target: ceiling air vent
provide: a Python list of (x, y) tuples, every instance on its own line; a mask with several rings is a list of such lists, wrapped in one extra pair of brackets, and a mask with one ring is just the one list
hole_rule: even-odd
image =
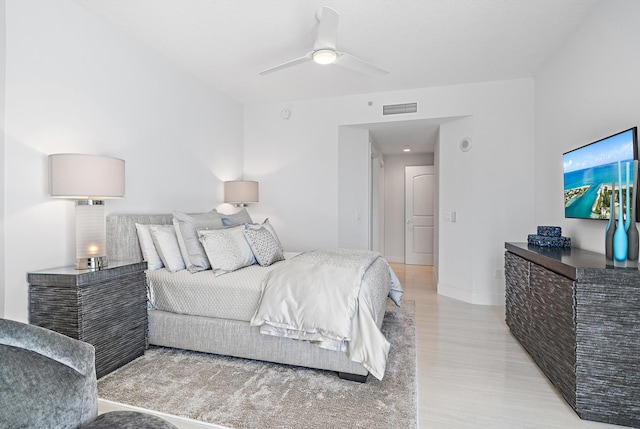
[(383, 115), (403, 114), (412, 113), (417, 113), (417, 103), (404, 103), (406, 104), (383, 105)]

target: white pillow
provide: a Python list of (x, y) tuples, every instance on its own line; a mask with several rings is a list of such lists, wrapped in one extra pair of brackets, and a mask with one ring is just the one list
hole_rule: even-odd
[(258, 263), (262, 266), (268, 266), (278, 261), (284, 260), (283, 252), (279, 242), (267, 228), (263, 226), (258, 227), (258, 228), (247, 225), (244, 232), (250, 247)]
[(151, 235), (150, 226), (152, 225), (135, 223), (138, 237), (143, 258), (147, 263), (147, 270), (152, 271), (162, 268), (164, 265), (157, 251)]
[(184, 270), (186, 267), (180, 251), (175, 229), (173, 225), (152, 225), (150, 228), (151, 235), (157, 251), (165, 267), (168, 271), (173, 272)]
[(215, 209), (209, 212), (197, 214), (188, 214), (174, 211), (174, 217), (173, 221), (177, 235), (179, 244), (183, 259), (189, 271), (193, 273), (209, 269), (210, 265), (204, 249), (199, 241), (197, 230), (222, 229), (223, 225), (220, 214)]
[(211, 266), (216, 276), (231, 272), (241, 268), (255, 264), (256, 261), (249, 245), (244, 235), (244, 225), (218, 230), (198, 230), (199, 239), (203, 246), (209, 260)]

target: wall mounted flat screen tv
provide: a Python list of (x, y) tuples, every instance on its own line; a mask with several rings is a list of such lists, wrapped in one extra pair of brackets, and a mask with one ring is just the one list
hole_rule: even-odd
[[(612, 181), (616, 181), (616, 190), (619, 185), (618, 160), (622, 163), (623, 198), (626, 198), (626, 163), (630, 163), (630, 195), (632, 195), (634, 174), (633, 161), (638, 159), (638, 149), (637, 126), (563, 154), (564, 176), (564, 197), (565, 217), (570, 218), (597, 219), (609, 219), (611, 211), (609, 206)], [(633, 213), (639, 222), (638, 213)]]

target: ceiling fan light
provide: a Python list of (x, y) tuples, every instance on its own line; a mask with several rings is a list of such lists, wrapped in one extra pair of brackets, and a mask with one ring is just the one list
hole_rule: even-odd
[(336, 51), (329, 49), (320, 49), (313, 52), (312, 57), (314, 62), (318, 64), (325, 65), (334, 63), (337, 59), (337, 55)]

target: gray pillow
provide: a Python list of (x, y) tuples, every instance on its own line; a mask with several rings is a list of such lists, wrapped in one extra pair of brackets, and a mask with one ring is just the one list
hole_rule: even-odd
[(209, 212), (197, 214), (190, 214), (174, 211), (173, 223), (176, 231), (181, 252), (187, 268), (192, 273), (202, 271), (210, 268), (210, 264), (207, 257), (206, 253), (199, 240), (197, 230), (206, 230), (223, 228), (223, 224), (220, 215), (215, 209)]
[(229, 215), (220, 213), (222, 220), (224, 227), (230, 227), (247, 224), (251, 224), (253, 222), (246, 208), (242, 208), (241, 210), (236, 213)]
[(283, 252), (283, 248), (277, 234), (276, 233), (273, 227), (270, 223), (268, 218), (267, 218), (260, 224), (247, 224), (246, 226), (247, 228), (256, 229), (263, 227), (272, 234), (276, 242)]
[(282, 248), (271, 232), (262, 226), (258, 228), (247, 226), (244, 232), (250, 247), (259, 265), (264, 266), (268, 266), (278, 261), (284, 260)]

